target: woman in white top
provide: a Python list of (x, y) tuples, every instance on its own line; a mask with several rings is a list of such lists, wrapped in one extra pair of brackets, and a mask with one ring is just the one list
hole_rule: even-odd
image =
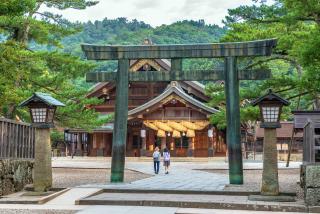
[(165, 147), (163, 154), (164, 164), (165, 170), (165, 174), (169, 174), (170, 158), (170, 153), (168, 149), (166, 148)]

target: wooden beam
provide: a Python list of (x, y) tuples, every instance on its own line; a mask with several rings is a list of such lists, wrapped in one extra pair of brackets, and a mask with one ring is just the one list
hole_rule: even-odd
[(267, 56), (271, 55), (272, 49), (276, 46), (277, 40), (275, 39), (269, 39), (265, 40), (261, 40), (244, 42), (216, 43), (204, 44), (195, 44), (151, 45), (125, 46), (102, 45), (82, 44), (81, 46), (88, 60), (107, 60), (130, 59), (161, 59), (184, 58), (211, 58), (216, 57), (239, 56)]
[[(224, 80), (225, 75), (223, 70), (193, 70), (191, 71), (170, 71), (172, 72), (164, 71), (159, 71), (137, 72), (128, 72), (129, 77), (129, 81), (134, 82), (144, 82), (167, 81), (191, 81), (214, 80)], [(260, 80), (269, 79), (271, 76), (271, 70), (267, 69), (258, 69), (256, 70), (243, 70), (239, 71), (239, 80)], [(117, 72), (91, 72), (86, 74), (86, 82), (104, 82), (115, 81), (116, 79)]]

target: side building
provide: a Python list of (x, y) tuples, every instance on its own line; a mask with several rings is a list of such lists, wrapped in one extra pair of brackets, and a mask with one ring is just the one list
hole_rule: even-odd
[[(209, 101), (209, 97), (205, 95), (204, 87), (201, 83), (194, 81), (183, 81), (179, 82), (173, 81), (171, 82), (156, 82), (152, 83), (140, 82), (129, 82), (129, 97), (128, 104), (129, 108), (128, 117), (126, 155), (131, 157), (150, 156), (156, 146), (162, 149), (166, 147), (171, 150), (172, 156), (183, 157), (203, 157), (224, 156), (226, 151), (225, 137), (223, 132), (218, 131), (217, 129), (209, 124), (209, 116), (219, 111), (204, 104)], [(77, 129), (66, 130), (65, 135), (66, 140), (70, 142), (73, 147), (71, 152), (76, 155), (99, 156), (111, 156), (112, 147), (113, 123), (108, 123), (101, 127), (95, 129), (90, 133)], [(114, 82), (103, 82), (95, 85), (87, 97), (96, 97), (103, 100), (103, 105), (90, 106), (103, 115), (112, 114), (115, 109), (116, 87)], [(130, 72), (166, 71), (170, 72), (171, 62), (165, 59), (147, 60), (134, 60), (130, 62)]]

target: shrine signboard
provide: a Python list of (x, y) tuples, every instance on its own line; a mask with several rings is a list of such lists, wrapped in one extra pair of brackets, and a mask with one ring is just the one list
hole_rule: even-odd
[[(124, 174), (126, 137), (127, 129), (128, 97), (128, 87), (129, 81), (149, 82), (162, 81), (215, 80), (225, 80), (227, 124), (227, 135), (229, 170), (229, 179), (231, 184), (243, 184), (243, 170), (241, 146), (240, 133), (240, 117), (239, 94), (239, 80), (257, 80), (266, 79), (271, 76), (270, 70), (242, 70), (238, 69), (237, 62), (237, 57), (248, 57), (269, 56), (276, 45), (276, 39), (254, 41), (229, 43), (196, 44), (180, 45), (145, 45), (129, 46), (99, 45), (83, 44), (82, 48), (88, 60), (118, 60), (118, 68), (117, 72), (92, 72), (87, 74), (87, 81), (94, 82), (99, 82), (116, 81), (116, 105), (113, 138), (111, 176), (111, 182), (123, 182)], [(129, 64), (130, 60), (138, 60), (141, 59), (171, 59), (171, 71), (129, 72)], [(185, 71), (182, 68), (182, 60), (188, 58), (224, 58), (224, 68), (220, 70), (207, 70)]]

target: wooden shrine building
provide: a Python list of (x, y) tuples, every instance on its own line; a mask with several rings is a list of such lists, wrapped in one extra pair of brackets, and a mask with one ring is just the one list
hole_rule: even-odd
[[(151, 156), (156, 145), (161, 149), (167, 148), (171, 150), (171, 155), (181, 157), (202, 157), (225, 156), (226, 148), (224, 133), (220, 132), (209, 124), (209, 117), (219, 110), (209, 107), (205, 104), (209, 101), (209, 97), (205, 95), (204, 85), (196, 81), (173, 81), (169, 82), (129, 82), (128, 106), (129, 110), (128, 115), (127, 140), (126, 147), (126, 156), (138, 157), (141, 156)], [(113, 124), (112, 122), (94, 130), (90, 133), (86, 133), (80, 130), (69, 130), (68, 134), (74, 140), (76, 155), (101, 156), (111, 156), (112, 146)], [(103, 104), (90, 107), (104, 115), (115, 113), (115, 107), (116, 91), (115, 82), (102, 82), (95, 85), (87, 97), (96, 97), (103, 100)], [(171, 64), (169, 60), (160, 59), (130, 60), (130, 72), (169, 71)], [(81, 141), (85, 136), (86, 142)]]

